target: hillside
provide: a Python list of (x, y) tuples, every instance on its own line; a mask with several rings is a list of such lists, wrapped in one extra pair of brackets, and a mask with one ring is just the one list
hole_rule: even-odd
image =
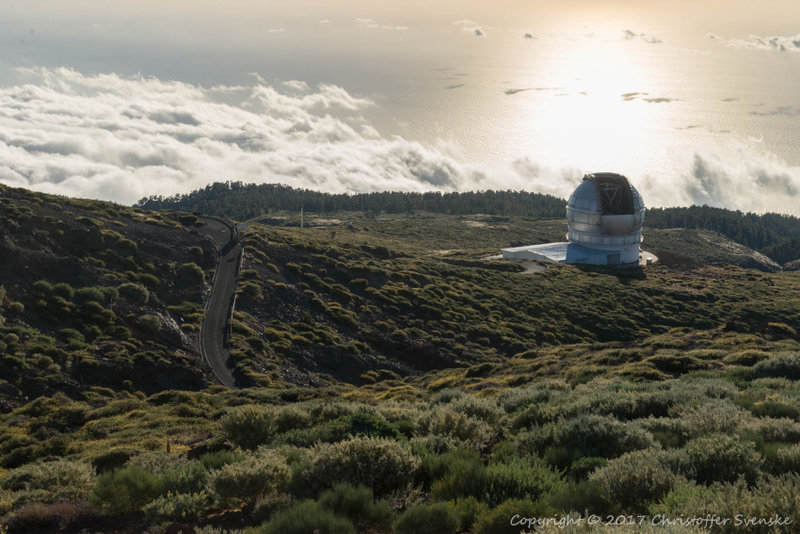
[[(215, 263), (215, 249), (202, 234), (204, 216), (56, 197), (3, 187), (0, 191), (0, 392), (0, 532), (188, 532), (307, 533), (312, 531), (416, 534), (436, 523), (439, 532), (512, 533), (508, 517), (560, 517), (568, 513), (622, 514), (800, 516), (800, 388), (800, 275), (717, 233), (698, 229), (645, 229), (645, 244), (664, 261), (639, 272), (556, 265), (529, 273), (518, 263), (484, 259), (506, 246), (563, 239), (564, 220), (505, 214), (379, 213), (359, 210), (304, 214), (277, 209), (248, 221), (229, 348), (246, 388), (229, 389), (213, 384), (197, 352), (198, 331)], [(646, 525), (625, 532), (699, 533), (695, 528), (648, 529)], [(792, 532), (790, 527), (752, 532)]]
[(352, 383), (362, 383), (377, 371), (402, 375), (437, 368), (467, 365), (507, 358), (535, 347), (599, 341), (631, 341), (679, 327), (728, 330), (764, 334), (774, 322), (800, 329), (800, 313), (796, 312), (798, 277), (734, 268), (731, 263), (767, 270), (775, 265), (738, 245), (694, 231), (649, 231), (645, 237), (667, 261), (641, 273), (551, 265), (545, 272), (521, 276), (518, 263), (480, 260), (514, 242), (557, 240), (564, 223), (481, 216), (457, 217), (434, 215), (365, 217), (350, 213), (337, 220), (353, 222), (352, 232), (323, 218), (326, 225), (307, 228), (253, 224), (244, 239), (245, 254), (232, 342), (234, 356), (244, 371), (262, 384), (283, 380), (301, 384), (327, 384), (325, 374)]
[(197, 333), (202, 315), (203, 298), (214, 264), (215, 252), (210, 242), (193, 231), (197, 217), (150, 213), (107, 203), (59, 198), (0, 186), (0, 353), (0, 406), (6, 412), (22, 400), (61, 391), (78, 397), (94, 386), (152, 393), (169, 388), (202, 388), (209, 380), (200, 363), (197, 348)]

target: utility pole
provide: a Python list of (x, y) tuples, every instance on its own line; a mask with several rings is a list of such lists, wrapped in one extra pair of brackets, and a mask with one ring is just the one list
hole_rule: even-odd
[(301, 206), (300, 219), (300, 227), (303, 228), (304, 228), (304, 210), (303, 206)]

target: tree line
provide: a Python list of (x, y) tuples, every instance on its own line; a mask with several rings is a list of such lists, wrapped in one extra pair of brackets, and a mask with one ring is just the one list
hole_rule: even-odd
[(213, 183), (188, 194), (181, 194), (167, 197), (153, 196), (141, 199), (135, 206), (146, 209), (167, 209), (198, 212), (244, 220), (275, 210), (299, 211), (302, 207), (306, 212), (323, 213), (350, 211), (381, 213), (407, 213), (419, 211), (456, 215), (482, 213), (500, 215), (517, 215), (544, 218), (563, 217), (565, 212), (565, 201), (554, 196), (520, 191), (438, 192), (380, 192), (349, 194), (339, 194), (325, 193), (278, 184), (244, 184), (240, 182)]
[(700, 206), (648, 209), (646, 216), (646, 226), (656, 228), (679, 228), (702, 229), (713, 231), (760, 252), (768, 256), (778, 263), (784, 264), (800, 257), (800, 219), (794, 216), (774, 213), (758, 214), (705, 206)]
[[(145, 197), (136, 203), (137, 207), (156, 210), (165, 209), (204, 213), (240, 220), (245, 220), (273, 211), (305, 211), (316, 213), (355, 211), (370, 213), (409, 213), (417, 211), (456, 215), (483, 214), (545, 218), (561, 218), (565, 216), (565, 200), (554, 196), (521, 191), (423, 192), (381, 192), (350, 194), (334, 194), (296, 188), (279, 184), (247, 184), (238, 181), (215, 183), (187, 194)], [(764, 254), (781, 264), (800, 258), (800, 221), (798, 217), (774, 213), (758, 214), (705, 206), (653, 208), (647, 210), (646, 225), (655, 228), (685, 228), (711, 230)]]

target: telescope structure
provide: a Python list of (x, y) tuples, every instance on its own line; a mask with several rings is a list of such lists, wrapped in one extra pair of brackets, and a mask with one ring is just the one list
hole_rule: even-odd
[(613, 173), (593, 173), (584, 176), (581, 183), (570, 196), (566, 209), (568, 231), (566, 237), (569, 241), (502, 249), (503, 258), (511, 259), (532, 259), (577, 264), (622, 266), (639, 266), (645, 209), (641, 196), (625, 176)]

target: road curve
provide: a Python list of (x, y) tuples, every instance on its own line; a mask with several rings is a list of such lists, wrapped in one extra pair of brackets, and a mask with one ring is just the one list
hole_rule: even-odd
[(228, 328), (242, 254), (242, 246), (234, 237), (232, 225), (219, 219), (203, 217), (204, 225), (198, 228), (198, 232), (211, 238), (218, 252), (218, 261), (212, 284), (211, 294), (207, 302), (200, 334), (200, 345), (202, 357), (220, 383), (230, 388), (240, 387), (234, 364), (230, 356), (230, 350), (228, 342)]

